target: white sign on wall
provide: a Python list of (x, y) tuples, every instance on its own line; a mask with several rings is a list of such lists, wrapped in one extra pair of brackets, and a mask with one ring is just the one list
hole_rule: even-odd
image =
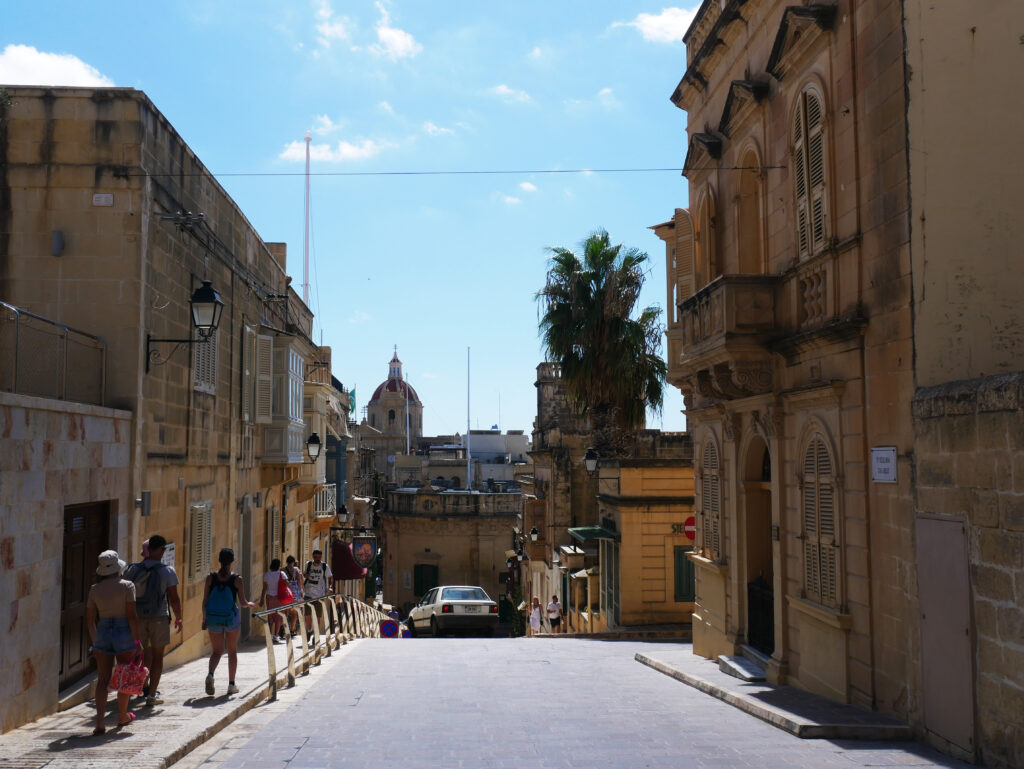
[(872, 481), (883, 483), (897, 483), (897, 446), (881, 446), (872, 448)]
[(161, 560), (163, 564), (173, 569), (175, 560), (175, 543), (169, 541), (166, 546)]

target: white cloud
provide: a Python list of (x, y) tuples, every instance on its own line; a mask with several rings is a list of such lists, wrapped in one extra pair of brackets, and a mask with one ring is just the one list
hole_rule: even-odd
[(6, 46), (0, 56), (0, 83), (15, 85), (100, 87), (114, 86), (114, 82), (90, 65), (73, 55), (43, 52), (31, 46), (11, 44)]
[(697, 8), (687, 9), (676, 7), (664, 8), (660, 14), (640, 13), (630, 22), (615, 22), (612, 27), (629, 26), (636, 28), (646, 41), (660, 43), (675, 43), (680, 41), (694, 18)]
[(453, 135), (454, 131), (451, 129), (438, 126), (432, 122), (428, 121), (423, 124), (423, 130), (428, 134), (432, 136), (449, 135)]
[[(332, 163), (339, 163), (369, 159), (388, 149), (398, 146), (392, 142), (365, 139), (355, 144), (345, 141), (339, 141), (336, 145), (322, 144), (311, 144), (310, 149), (311, 160)], [(285, 146), (284, 150), (280, 153), (279, 158), (283, 160), (294, 161), (305, 159), (305, 141), (293, 141)]]
[(395, 111), (391, 105), (386, 101), (381, 101), (378, 105), (379, 108), (386, 113), (392, 116), (395, 116)]
[(329, 48), (334, 40), (347, 40), (349, 36), (348, 28), (350, 23), (347, 17), (343, 17), (339, 20), (333, 20), (334, 12), (328, 0), (320, 0), (318, 8), (316, 12), (318, 41), (322, 47)]
[(357, 324), (366, 322), (372, 320), (372, 316), (368, 313), (358, 310), (354, 310), (352, 316), (348, 320), (348, 324)]
[(538, 188), (533, 184), (529, 182), (521, 182), (518, 186), (523, 190), (529, 192), (536, 192)]
[(317, 115), (314, 120), (313, 132), (319, 135), (325, 135), (333, 132), (337, 130), (342, 126), (338, 123), (336, 123), (327, 115)]
[(583, 111), (596, 106), (600, 107), (607, 110), (617, 109), (622, 106), (620, 101), (616, 98), (612, 89), (607, 87), (601, 89), (594, 97), (583, 99), (566, 99), (565, 102), (566, 109), (572, 111)]
[(521, 199), (513, 196), (509, 196), (505, 195), (507, 196), (502, 196), (502, 200), (506, 205), (513, 206), (521, 204)]
[(503, 83), (490, 89), (490, 92), (504, 99), (509, 102), (514, 102), (523, 103), (531, 101), (529, 94), (524, 91), (513, 89)]
[(390, 26), (390, 15), (379, 1), (376, 5), (382, 15), (377, 24), (377, 35), (379, 44), (369, 47), (371, 52), (379, 56), (385, 56), (393, 61), (403, 58), (411, 58), (420, 53), (423, 49), (410, 33)]
[(527, 55), (529, 59), (536, 61), (541, 60), (544, 56), (544, 52), (539, 46), (535, 46)]
[(620, 106), (620, 103), (614, 95), (613, 90), (607, 87), (600, 90), (597, 95), (598, 100), (605, 108), (614, 108)]

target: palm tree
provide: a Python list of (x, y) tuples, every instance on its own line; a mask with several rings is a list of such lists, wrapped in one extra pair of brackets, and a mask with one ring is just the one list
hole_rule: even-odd
[(656, 306), (645, 307), (636, 318), (632, 317), (646, 276), (647, 253), (611, 243), (607, 231), (601, 229), (581, 243), (581, 256), (563, 247), (548, 248), (551, 257), (544, 287), (535, 296), (541, 307), (539, 327), (547, 359), (560, 365), (568, 399), (576, 410), (590, 417), (596, 448), (603, 456), (622, 454), (625, 433), (644, 427), (647, 407), (660, 413), (667, 370), (660, 353), (663, 328), (659, 321), (661, 310)]

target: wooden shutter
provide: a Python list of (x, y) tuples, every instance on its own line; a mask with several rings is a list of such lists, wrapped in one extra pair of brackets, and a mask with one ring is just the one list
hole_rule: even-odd
[(839, 600), (838, 579), (838, 544), (836, 536), (835, 485), (832, 459), (824, 440), (816, 436), (807, 447), (802, 464), (803, 475), (802, 484), (804, 539), (804, 589), (808, 598), (829, 605), (837, 605)]
[(254, 405), (256, 350), (256, 334), (252, 328), (246, 326), (243, 333), (242, 348), (242, 371), (241, 418), (243, 422), (251, 423), (255, 418)]
[(810, 198), (809, 205), (811, 249), (814, 253), (825, 245), (826, 235), (825, 165), (824, 129), (821, 102), (815, 94), (806, 92), (806, 132), (807, 154), (807, 185)]
[(719, 466), (718, 456), (716, 447), (710, 442), (706, 444), (703, 456), (701, 484), (702, 494), (702, 530), (703, 540), (702, 544), (706, 557), (719, 561), (721, 552), (721, 508)]
[(188, 573), (192, 579), (205, 578), (206, 573), (210, 570), (212, 543), (212, 505), (208, 503), (198, 503), (190, 506), (189, 535), (189, 558)]
[(194, 389), (211, 394), (216, 394), (217, 354), (217, 331), (215, 330), (205, 342), (198, 335), (193, 345), (193, 385)]
[(256, 342), (256, 364), (255, 397), (254, 409), (256, 421), (262, 423), (270, 422), (272, 418), (273, 374), (273, 337), (268, 335), (258, 335)]

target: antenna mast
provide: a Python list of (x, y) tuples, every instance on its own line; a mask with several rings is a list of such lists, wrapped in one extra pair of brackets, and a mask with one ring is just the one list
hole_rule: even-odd
[(310, 216), (310, 154), (311, 132), (307, 131), (304, 138), (305, 144), (305, 192), (304, 225), (303, 272), (303, 302), (309, 308), (309, 238)]

